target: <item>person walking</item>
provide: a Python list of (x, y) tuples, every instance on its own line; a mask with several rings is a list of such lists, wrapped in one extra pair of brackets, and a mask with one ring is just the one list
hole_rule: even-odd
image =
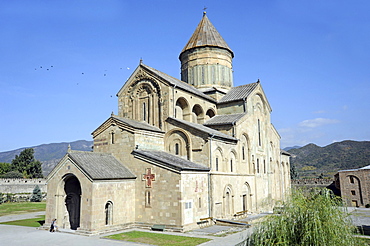
[(58, 230), (57, 224), (56, 223), (57, 219), (53, 219), (50, 227), (50, 232), (54, 232)]

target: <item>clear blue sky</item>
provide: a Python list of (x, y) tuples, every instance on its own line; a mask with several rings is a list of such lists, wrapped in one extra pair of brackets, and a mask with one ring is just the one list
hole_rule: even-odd
[(234, 85), (240, 85), (255, 82), (259, 78), (272, 107), (272, 122), (280, 134), (282, 147), (313, 143), (322, 146), (341, 140), (370, 140), (370, 96), (370, 1), (313, 0), (259, 1), (212, 1), (208, 0), (166, 1), (152, 1), (104, 0), (98, 1), (0, 0), (0, 151), (4, 151), (56, 142), (69, 142), (82, 139), (91, 140), (91, 132), (107, 119), (112, 112), (117, 113), (117, 99), (115, 95), (139, 63), (140, 58), (148, 65), (175, 77), (180, 78), (180, 66), (178, 55), (189, 39), (202, 17), (203, 7), (207, 6), (207, 16), (234, 52)]

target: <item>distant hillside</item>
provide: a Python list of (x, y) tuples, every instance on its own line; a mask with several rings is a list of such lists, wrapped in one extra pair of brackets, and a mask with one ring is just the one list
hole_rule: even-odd
[(33, 148), (35, 152), (34, 156), (36, 160), (42, 161), (42, 170), (45, 177), (54, 167), (62, 157), (66, 154), (69, 143), (71, 146), (71, 150), (76, 150), (91, 151), (92, 149), (93, 141), (78, 140), (80, 141), (70, 142), (70, 143), (67, 142), (59, 143), (43, 144), (38, 146), (22, 148), (15, 150), (4, 152), (0, 152), (0, 162), (11, 163), (12, 159), (14, 159), (15, 155), (19, 155), (21, 151), (27, 148)]
[(303, 147), (301, 146), (295, 146), (291, 147), (286, 147), (282, 150), (288, 151), (292, 149), (295, 149)]
[(289, 150), (292, 155), (290, 164), (295, 166), (301, 178), (316, 178), (322, 173), (328, 177), (332, 177), (338, 170), (353, 169), (370, 165), (370, 141), (354, 141), (346, 140), (348, 141), (336, 142), (324, 147), (320, 147), (314, 144), (309, 144), (303, 147)]

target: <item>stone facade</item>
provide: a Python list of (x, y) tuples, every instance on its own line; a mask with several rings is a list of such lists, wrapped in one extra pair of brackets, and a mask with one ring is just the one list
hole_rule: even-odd
[(335, 183), (337, 188), (340, 189), (342, 199), (344, 200), (347, 206), (358, 207), (364, 207), (368, 204), (370, 204), (370, 165), (362, 168), (349, 170), (343, 170), (338, 172), (335, 176)]
[(280, 149), (280, 137), (270, 120), (271, 107), (259, 81), (243, 86), (233, 87), (232, 72), (232, 63), (233, 53), (205, 15), (180, 55), (183, 82), (148, 66), (141, 62), (117, 94), (118, 98), (118, 113), (112, 115), (92, 133), (94, 144), (93, 152), (89, 153), (68, 152), (47, 178), (49, 191), (46, 220), (47, 224), (53, 217), (63, 222), (63, 227), (94, 233), (121, 228), (136, 226), (148, 228), (154, 225), (163, 225), (167, 230), (184, 231), (196, 228), (201, 219), (212, 218), (234, 219), (235, 215), (273, 210), (276, 201), (282, 200), (290, 187), (290, 173), (289, 154)]

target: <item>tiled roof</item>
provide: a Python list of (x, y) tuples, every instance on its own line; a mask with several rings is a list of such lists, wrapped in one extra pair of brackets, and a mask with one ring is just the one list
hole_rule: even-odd
[(210, 171), (208, 170), (211, 170), (207, 167), (190, 161), (182, 158), (163, 151), (157, 151), (139, 150), (135, 150), (131, 153), (135, 156), (142, 156), (161, 163), (166, 166), (173, 168), (180, 171), (185, 170)]
[(141, 63), (140, 65), (153, 73), (157, 75), (165, 80), (171, 85), (191, 93), (195, 95), (199, 96), (212, 102), (216, 102), (217, 101), (213, 98), (205, 94), (199, 90), (189, 84), (186, 83), (180, 80), (175, 78), (160, 71), (148, 66)]
[(186, 121), (170, 117), (169, 118), (168, 116), (167, 121), (171, 122), (177, 122), (183, 125), (185, 125), (196, 130), (203, 132), (209, 135), (210, 136), (221, 139), (229, 140), (233, 141), (237, 141), (237, 139), (233, 137), (216, 130), (213, 129), (204, 125)]
[(136, 129), (148, 130), (149, 131), (163, 132), (162, 130), (145, 122), (141, 122), (134, 120), (126, 118), (116, 116), (112, 116), (112, 118), (117, 120), (130, 126)]
[(246, 84), (248, 85), (243, 85), (231, 88), (226, 95), (219, 100), (218, 103), (225, 103), (235, 101), (243, 100), (249, 96), (252, 91), (256, 88), (259, 83), (260, 82), (254, 82), (256, 83)]
[(355, 169), (341, 170), (337, 171), (339, 172), (354, 171), (365, 170), (370, 169), (370, 165), (360, 168)]
[(67, 154), (92, 180), (120, 179), (132, 179), (137, 177), (113, 156), (111, 154), (90, 152), (84, 151), (72, 151)]
[(233, 52), (219, 33), (213, 25), (209, 20), (206, 14), (204, 13), (203, 17), (190, 39), (183, 49), (181, 53), (185, 52), (187, 50), (197, 47), (202, 47), (209, 46), (218, 47), (226, 49), (231, 52), (233, 57)]
[(246, 114), (230, 114), (228, 115), (217, 115), (208, 120), (204, 125), (206, 126), (217, 125), (225, 125), (232, 124), (236, 122), (244, 116)]
[(286, 151), (281, 149), (280, 152), (281, 154), (291, 156), (291, 154), (290, 153)]

